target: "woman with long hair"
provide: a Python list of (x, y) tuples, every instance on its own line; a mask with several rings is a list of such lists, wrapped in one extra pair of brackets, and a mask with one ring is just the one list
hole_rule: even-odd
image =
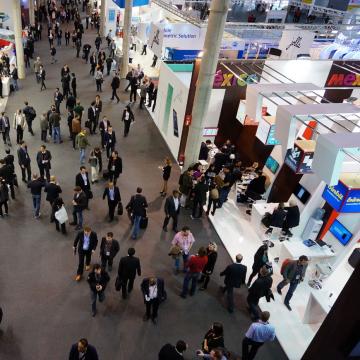
[(165, 158), (164, 162), (164, 166), (159, 166), (160, 169), (162, 169), (163, 175), (163, 187), (161, 191), (160, 192), (161, 196), (165, 197), (167, 193), (167, 184), (170, 177), (172, 165), (171, 159), (169, 158)]

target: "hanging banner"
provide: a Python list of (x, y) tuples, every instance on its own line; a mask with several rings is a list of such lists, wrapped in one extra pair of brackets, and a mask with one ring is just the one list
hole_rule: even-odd
[[(133, 7), (137, 7), (147, 5), (149, 4), (149, 0), (133, 0)], [(113, 0), (113, 1), (117, 6), (121, 8), (125, 8), (125, 0)]]
[(315, 35), (313, 32), (304, 30), (284, 30), (278, 47), (281, 51), (280, 59), (296, 59), (299, 54), (309, 54), (310, 50), (312, 46)]
[(152, 23), (151, 25), (149, 38), (148, 43), (149, 47), (158, 58), (162, 56), (162, 50), (164, 34), (163, 30), (154, 24)]

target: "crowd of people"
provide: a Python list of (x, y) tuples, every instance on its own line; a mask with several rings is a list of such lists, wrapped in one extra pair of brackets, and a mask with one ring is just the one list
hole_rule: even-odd
[[(113, 232), (103, 232), (99, 246), (100, 263), (92, 262), (92, 256), (98, 247), (98, 236), (96, 231), (88, 225), (86, 212), (90, 210), (90, 201), (94, 201), (93, 187), (106, 183), (102, 193), (102, 200), (108, 203), (108, 221), (113, 222), (125, 212), (132, 225), (131, 238), (135, 241), (148, 225), (148, 200), (139, 185), (124, 207), (118, 180), (123, 172), (123, 162), (119, 153), (118, 140), (110, 121), (104, 113), (105, 106), (101, 94), (105, 67), (107, 76), (113, 72), (111, 83), (112, 95), (111, 100), (120, 101), (117, 93), (120, 81), (110, 33), (106, 38), (106, 44), (97, 31), (94, 44), (95, 50), (91, 53), (92, 44), (82, 44), (82, 35), (90, 25), (98, 31), (100, 19), (97, 11), (89, 15), (87, 0), (82, 1), (86, 23), (83, 27), (79, 8), (80, 2), (75, 0), (61, 1), (61, 5), (52, 0), (39, 10), (36, 24), (29, 27), (28, 43), (41, 40), (43, 21), (47, 21), (49, 45), (52, 63), (56, 62), (56, 48), (61, 49), (63, 30), (65, 34), (65, 46), (70, 46), (70, 38), (78, 58), (82, 46), (83, 52), (81, 62), (90, 63), (90, 75), (94, 77), (97, 93), (91, 103), (83, 106), (79, 98), (76, 75), (66, 63), (61, 69), (59, 87), (54, 91), (50, 107), (38, 115), (30, 98), (14, 113), (12, 122), (4, 110), (0, 118), (0, 129), (7, 155), (0, 161), (0, 217), (4, 218), (17, 209), (9, 205), (9, 199), (17, 196), (18, 183), (15, 168), (16, 156), (23, 182), (30, 191), (35, 220), (41, 218), (41, 202), (44, 192), (50, 209), (49, 221), (55, 224), (55, 229), (65, 236), (72, 235), (66, 225), (74, 226), (76, 232), (73, 244), (74, 255), (78, 255), (78, 264), (74, 280), (80, 283), (85, 273), (90, 290), (91, 315), (95, 317), (97, 313), (97, 302), (104, 302), (107, 288), (112, 280), (117, 291), (121, 292), (122, 299), (126, 301), (133, 290), (136, 276), (142, 276), (141, 259), (135, 256), (135, 247), (129, 247), (126, 255), (120, 258), (116, 276), (110, 279), (115, 259), (120, 252), (120, 245)], [(199, 219), (208, 200), (206, 216), (215, 216), (215, 212), (226, 202), (232, 188), (249, 168), (242, 167), (234, 145), (228, 140), (217, 153), (208, 168), (204, 169), (200, 161), (208, 159), (211, 142), (202, 143), (199, 155), (199, 162), (185, 170), (178, 179), (178, 186), (169, 192), (168, 182), (172, 174), (172, 161), (167, 156), (159, 167), (162, 173), (160, 196), (165, 198), (162, 230), (167, 233), (170, 222), (174, 234), (168, 254), (173, 261), (175, 275), (183, 274), (182, 289), (178, 295), (183, 299), (196, 295), (196, 290), (206, 291), (217, 262), (217, 244), (211, 240), (206, 247), (196, 245), (196, 236), (187, 224), (178, 229), (179, 215), (190, 209), (192, 219)], [(274, 298), (271, 291), (273, 270), (267, 254), (268, 247), (264, 243), (256, 253), (251, 274), (247, 281), (247, 269), (243, 263), (243, 256), (238, 254), (234, 263), (229, 265), (218, 274), (224, 277), (224, 286), (220, 289), (226, 296), (227, 310), (231, 313), (235, 312), (234, 289), (248, 286), (247, 304), (253, 323), (243, 337), (242, 360), (253, 359), (257, 351), (265, 342), (275, 340), (275, 328), (269, 323), (270, 313), (260, 311), (258, 304), (263, 296), (269, 301)], [(74, 178), (73, 196), (71, 202), (61, 197), (63, 191), (51, 166), (57, 160), (46, 146), (50, 141), (61, 147), (70, 146), (79, 151), (79, 166)], [(145, 304), (143, 320), (157, 324), (161, 302), (167, 301), (167, 285), (162, 277), (148, 276), (141, 280), (140, 289)], [(140, 109), (145, 105), (155, 111), (157, 90), (156, 82), (145, 75), (140, 64), (130, 70), (126, 77), (130, 91), (130, 104), (135, 102), (140, 91)], [(226, 348), (223, 325), (217, 321), (205, 335), (201, 349), (195, 354), (205, 359), (222, 360), (237, 358)], [(283, 288), (289, 283), (289, 289), (285, 298), (285, 305), (291, 310), (289, 302), (299, 282), (303, 280), (308, 261), (303, 255), (298, 261), (288, 261), (282, 268), (283, 281), (278, 284), (277, 291), (281, 294)], [(82, 337), (78, 342), (71, 347), (69, 359), (98, 359), (97, 350)], [(185, 340), (179, 340), (175, 345), (167, 344), (159, 350), (159, 360), (182, 359), (188, 346)], [(40, 91), (46, 90), (46, 72), (40, 56), (33, 57), (34, 48), (29, 53), (36, 82), (41, 84)], [(132, 108), (133, 104), (125, 106), (121, 119), (124, 124), (124, 138), (129, 135), (130, 125), (136, 120)], [(24, 139), (26, 129), (32, 137), (38, 136), (41, 143), (38, 149), (31, 148)], [(16, 138), (17, 146), (16, 155), (11, 154), (11, 137)], [(38, 117), (41, 132), (35, 135), (33, 123)], [(252, 191), (262, 194), (265, 180)], [(264, 179), (261, 171), (256, 166), (250, 169), (257, 172), (258, 178)], [(64, 131), (67, 127), (70, 141), (65, 141)], [(69, 209), (73, 220), (69, 223)], [(35, 154), (36, 164), (31, 161)], [(71, 33), (71, 22), (75, 28)]]

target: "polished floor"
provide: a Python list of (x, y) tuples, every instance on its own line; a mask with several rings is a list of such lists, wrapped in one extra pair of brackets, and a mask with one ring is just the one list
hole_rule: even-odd
[[(170, 153), (146, 110), (138, 110), (138, 103), (133, 106), (136, 120), (127, 139), (122, 137), (121, 113), (128, 100), (128, 94), (121, 93), (121, 103), (110, 102), (110, 79), (106, 77), (101, 95), (104, 103), (103, 114), (108, 116), (116, 131), (118, 142), (117, 148), (123, 158), (124, 172), (118, 184), (125, 204), (138, 186), (142, 186), (149, 203), (149, 227), (136, 242), (131, 240), (129, 222), (125, 215), (110, 225), (106, 220), (107, 206), (102, 199), (103, 181), (93, 187), (94, 197), (90, 204), (90, 211), (85, 211), (85, 223), (91, 225), (101, 238), (108, 231), (113, 231), (120, 244), (120, 254), (116, 259), (105, 301), (98, 306), (98, 316), (91, 318), (90, 297), (88, 285), (84, 279), (80, 284), (73, 281), (78, 260), (73, 254), (72, 245), (75, 235), (73, 227), (66, 237), (55, 231), (55, 225), (49, 223), (50, 209), (43, 196), (40, 220), (35, 220), (32, 215), (31, 195), (22, 182), (16, 194), (16, 200), (10, 202), (10, 217), (0, 220), (0, 303), (4, 311), (4, 318), (0, 328), (0, 360), (58, 360), (67, 358), (70, 345), (82, 337), (87, 337), (91, 344), (96, 346), (101, 360), (144, 359), (157, 359), (157, 353), (163, 344), (183, 339), (190, 344), (185, 359), (194, 359), (196, 350), (201, 346), (202, 338), (214, 320), (222, 322), (225, 329), (225, 345), (236, 353), (241, 353), (241, 341), (251, 321), (246, 311), (246, 289), (241, 289), (236, 295), (236, 312), (231, 315), (225, 310), (224, 301), (218, 291), (221, 280), (218, 274), (231, 260), (212, 227), (206, 219), (192, 220), (185, 210), (180, 217), (179, 226), (189, 225), (196, 238), (195, 249), (211, 240), (219, 243), (219, 256), (214, 275), (206, 292), (198, 292), (194, 297), (184, 300), (179, 297), (183, 275), (173, 275), (171, 259), (167, 256), (173, 234), (161, 232), (164, 199), (160, 197), (161, 171), (157, 168)], [(57, 49), (58, 64), (51, 65), (47, 38), (36, 45), (36, 55), (40, 56), (47, 72), (46, 91), (41, 92), (32, 71), (28, 69), (26, 79), (21, 82), (21, 90), (10, 98), (7, 105), (7, 112), (11, 117), (17, 108), (22, 108), (26, 99), (35, 107), (38, 116), (50, 106), (55, 88), (60, 85), (60, 68), (66, 62), (77, 75), (79, 97), (86, 110), (95, 96), (95, 84), (89, 73), (89, 65), (85, 65), (83, 60), (75, 58), (75, 48), (62, 46)], [(136, 279), (134, 291), (126, 302), (113, 290), (119, 256), (125, 256), (128, 246), (134, 246), (142, 264), (143, 276), (156, 275), (164, 278), (168, 295), (167, 301), (160, 307), (158, 325), (143, 322), (144, 305), (139, 287), (140, 279)], [(56, 175), (63, 190), (63, 198), (70, 211), (75, 176), (79, 167), (79, 153), (72, 149), (68, 136), (64, 104), (62, 104), (62, 134), (64, 141), (62, 145), (49, 143), (48, 148), (53, 155), (52, 174)], [(31, 155), (33, 171), (38, 171), (35, 161), (35, 155), (40, 145), (39, 117), (34, 122), (34, 138), (26, 130), (25, 137)], [(287, 358), (276, 340), (266, 345), (259, 351), (258, 358), (264, 360)], [(169, 189), (177, 186), (179, 170), (174, 166)], [(89, 31), (85, 36), (84, 42), (90, 42), (94, 48), (94, 32)], [(89, 137), (92, 146), (99, 145), (99, 136)], [(93, 257), (93, 262), (98, 260), (99, 254), (98, 249)], [(0, 156), (4, 157), (4, 148), (1, 141)], [(20, 180), (20, 170), (16, 163), (16, 170)], [(12, 145), (13, 153), (16, 154), (16, 146)]]

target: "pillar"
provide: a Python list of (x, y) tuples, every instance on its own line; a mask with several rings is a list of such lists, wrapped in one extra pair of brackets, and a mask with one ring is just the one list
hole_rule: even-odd
[(106, 25), (105, 27), (106, 21), (106, 0), (101, 0), (101, 6), (100, 10), (101, 16), (101, 20), (100, 35), (102, 36), (106, 36), (105, 32), (106, 30)]
[(125, 79), (128, 72), (129, 60), (129, 48), (131, 25), (132, 12), (133, 0), (125, 0), (124, 26), (123, 27), (123, 47), (122, 51), (123, 55), (121, 70), (121, 71), (120, 75), (121, 79)]
[(31, 25), (34, 25), (35, 23), (35, 11), (34, 0), (28, 0), (29, 6), (29, 20)]
[(205, 117), (207, 113), (215, 74), (226, 20), (228, 12), (229, 0), (212, 0), (210, 7), (210, 13), (200, 68), (199, 73), (198, 81), (195, 94), (191, 123), (185, 149), (185, 168), (198, 161), (198, 157), (202, 138), (202, 133), (204, 125)]
[(25, 72), (24, 53), (22, 39), (22, 30), (21, 13), (20, 0), (14, 0), (13, 3), (13, 14), (14, 20), (13, 18), (14, 30), (15, 40), (16, 52), (16, 56), (18, 72), (18, 75), (20, 79), (24, 79), (25, 77)]

